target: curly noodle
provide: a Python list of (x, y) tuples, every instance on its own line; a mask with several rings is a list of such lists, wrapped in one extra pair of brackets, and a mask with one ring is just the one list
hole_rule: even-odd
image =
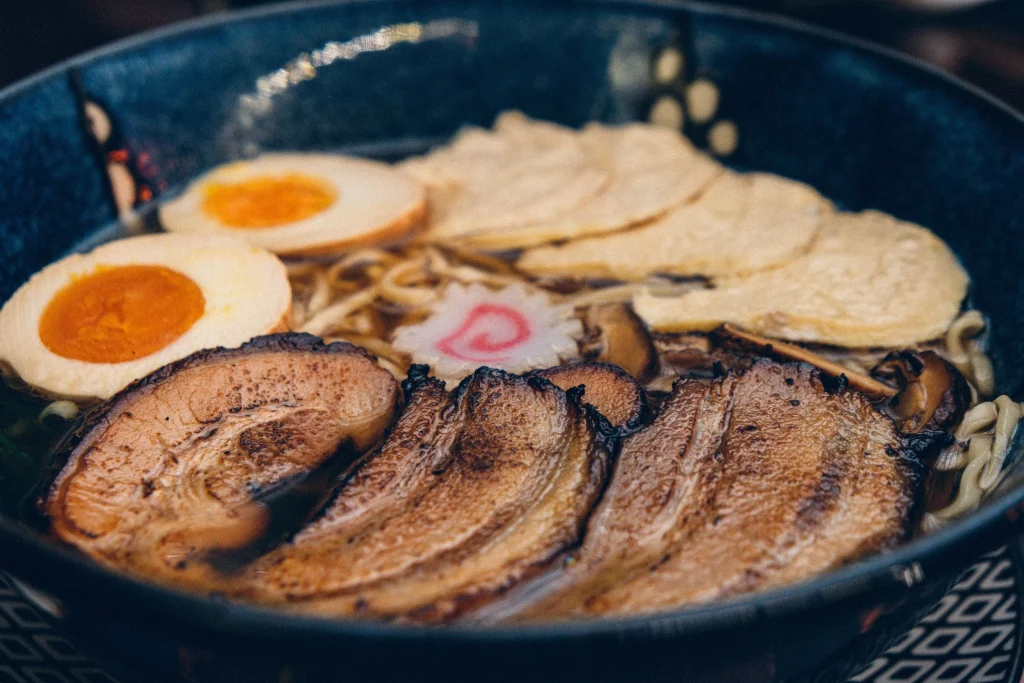
[(993, 401), (979, 404), (966, 413), (955, 434), (956, 442), (941, 455), (932, 468), (939, 472), (961, 470), (958, 485), (952, 501), (941, 509), (927, 512), (922, 519), (921, 528), (925, 531), (933, 531), (951, 520), (977, 508), (984, 496), (993, 490), (1002, 478), (1004, 462), (1012, 440), (1022, 416), (1022, 406), (1004, 394)]
[(992, 365), (984, 351), (984, 345), (982, 335), (987, 326), (983, 316), (978, 310), (968, 310), (958, 317), (952, 324), (947, 332), (945, 339), (946, 354), (950, 362), (967, 378), (981, 398), (991, 397), (994, 392), (994, 375)]
[(384, 320), (408, 322), (422, 318), (450, 282), (478, 283), (497, 288), (524, 281), (512, 266), (497, 258), (449, 248), (443, 249), (432, 246), (412, 246), (392, 251), (378, 248), (360, 249), (331, 262), (305, 262), (288, 265), (294, 296), (292, 311), (292, 328), (336, 340), (344, 340), (361, 346), (378, 356), (379, 363), (398, 377), (403, 377), (409, 366), (409, 357), (395, 349), (388, 340), (390, 329)]

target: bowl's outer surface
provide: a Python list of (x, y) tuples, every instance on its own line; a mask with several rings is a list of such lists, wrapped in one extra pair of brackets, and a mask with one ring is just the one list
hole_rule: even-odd
[[(511, 108), (568, 124), (644, 119), (655, 98), (679, 88), (655, 83), (651, 61), (668, 45), (685, 54), (685, 79), (710, 78), (723, 92), (718, 116), (737, 122), (741, 143), (732, 163), (805, 180), (849, 209), (875, 208), (927, 225), (952, 245), (974, 278), (973, 302), (994, 320), (990, 341), (1000, 391), (1021, 398), (1024, 282), (1018, 271), (1024, 254), (1024, 125), (1017, 115), (955, 82), (876, 50), (784, 22), (700, 6), (638, 3), (360, 2), (272, 8), (165, 31), (81, 58), (0, 93), (0, 301), (31, 274), (116, 217), (102, 164), (83, 131), (81, 98), (97, 102), (110, 113), (140, 180), (166, 194), (214, 164), (272, 149), (411, 148), (450, 135), (463, 123), (489, 124), (498, 112)], [(950, 529), (801, 586), (652, 619), (486, 631), (469, 629), (422, 630), (383, 625), (305, 620), (180, 594), (117, 577), (46, 541), (16, 521), (0, 516), (0, 563), (61, 599), (73, 624), (141, 668), (220, 680), (354, 680), (368, 674), (384, 680), (589, 678), (599, 680), (763, 679), (787, 675), (827, 660), (830, 680), (882, 642), (886, 633), (929, 604), (950, 574), (1013, 530), (1023, 493), (1019, 460), (993, 502)], [(454, 36), (388, 45), (392, 38), (415, 36), (409, 25), (384, 35), (381, 27), (448, 19), (464, 23), (426, 25)], [(328, 46), (316, 59), (334, 62), (313, 72), (293, 59)], [(700, 139), (706, 130), (695, 126), (687, 130)]]

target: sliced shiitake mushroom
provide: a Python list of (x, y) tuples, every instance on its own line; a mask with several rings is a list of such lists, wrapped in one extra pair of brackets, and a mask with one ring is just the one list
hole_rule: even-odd
[(650, 336), (645, 325), (636, 315), (627, 303), (611, 303), (591, 306), (586, 312), (584, 321), (591, 338), (589, 353), (601, 362), (619, 366), (640, 382), (644, 382), (653, 376), (658, 366), (658, 357)]
[(815, 367), (822, 373), (876, 400), (892, 399), (897, 393), (897, 389), (870, 376), (855, 372), (846, 367), (825, 358), (805, 348), (789, 343), (751, 333), (730, 324), (724, 324), (712, 332), (710, 336), (712, 343), (723, 348), (771, 358), (776, 360), (804, 362)]
[(961, 420), (971, 401), (970, 387), (964, 377), (955, 367), (933, 351), (918, 352), (907, 350), (889, 354), (883, 361), (872, 370), (872, 375), (894, 382), (902, 389), (888, 409), (904, 433), (917, 433), (928, 430), (942, 431), (955, 427)]
[(711, 338), (706, 334), (674, 333), (653, 333), (652, 337), (656, 351), (659, 355), (663, 371), (676, 375), (714, 376), (716, 366), (720, 366), (722, 370), (740, 372), (748, 370), (756, 359), (757, 355), (751, 355), (748, 351), (738, 352), (713, 344)]

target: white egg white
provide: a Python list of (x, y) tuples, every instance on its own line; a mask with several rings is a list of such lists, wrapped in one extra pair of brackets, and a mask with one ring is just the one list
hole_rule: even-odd
[[(258, 335), (284, 329), (291, 303), (291, 291), (284, 264), (270, 252), (227, 237), (155, 234), (122, 239), (103, 245), (88, 253), (71, 255), (44, 268), (23, 285), (0, 310), (0, 366), (44, 395), (83, 400), (109, 397), (132, 382), (169, 363), (199, 350), (220, 346), (235, 347)], [(40, 338), (39, 327), (42, 314), (55, 295), (75, 279), (95, 273), (100, 266), (154, 265), (169, 268), (191, 279), (200, 289), (206, 302), (203, 314), (184, 334), (160, 350), (139, 359), (118, 363), (96, 363), (62, 357), (49, 349)]]
[[(299, 256), (331, 254), (355, 247), (399, 241), (419, 229), (426, 214), (426, 197), (424, 188), (415, 178), (385, 163), (342, 155), (303, 153), (273, 153), (216, 167), (192, 182), (181, 195), (161, 206), (160, 221), (166, 230), (173, 232), (231, 235), (282, 255)], [(238, 183), (260, 178), (284, 176), (288, 174), (299, 174), (322, 181), (337, 192), (337, 197), (331, 205), (313, 216), (278, 226), (252, 228), (227, 225), (203, 209), (207, 186)]]

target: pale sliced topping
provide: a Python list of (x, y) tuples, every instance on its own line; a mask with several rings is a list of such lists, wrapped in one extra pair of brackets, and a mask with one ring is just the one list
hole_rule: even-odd
[[(284, 264), (272, 254), (229, 237), (213, 235), (148, 234), (112, 241), (84, 254), (72, 254), (40, 270), (0, 308), (0, 371), (8, 371), (43, 395), (82, 401), (109, 398), (128, 384), (169, 363), (201, 349), (241, 344), (256, 336), (285, 329), (292, 293)], [(165, 273), (145, 287), (128, 277), (120, 292), (115, 288), (86, 291), (87, 295), (75, 293), (72, 307), (57, 313), (65, 340), (96, 351), (128, 353), (128, 357), (95, 358), (61, 351), (49, 336), (40, 334), (40, 325), (50, 306), (74, 284), (87, 285), (96, 275), (125, 275), (136, 269), (155, 270)], [(179, 319), (174, 304), (187, 305), (180, 292), (194, 291), (199, 294), (198, 316), (175, 335), (133, 357), (139, 333), (153, 334), (153, 340), (167, 332), (167, 322)], [(190, 285), (184, 291), (169, 287), (163, 279), (168, 273)], [(189, 298), (196, 305), (195, 292)], [(67, 312), (79, 312), (73, 319)]]
[(441, 300), (435, 304), (428, 319), (421, 323), (399, 327), (394, 337), (395, 348), (410, 355), (414, 362), (431, 366), (434, 376), (449, 382), (457, 382), (482, 366), (519, 373), (534, 369), (550, 367), (579, 356), (577, 340), (582, 334), (582, 324), (573, 314), (572, 306), (552, 304), (544, 292), (516, 284), (494, 292), (479, 284), (468, 285), (450, 284)]
[(679, 132), (640, 124), (613, 126), (590, 124), (579, 136), (593, 164), (611, 176), (611, 182), (595, 197), (569, 212), (530, 224), (514, 231), (478, 231), (466, 236), (465, 242), (475, 247), (489, 249), (522, 248), (557, 241), (613, 232), (651, 220), (698, 194), (723, 169), (714, 160), (700, 152)]
[(727, 321), (759, 334), (788, 340), (825, 343), (848, 347), (898, 347), (941, 337), (958, 313), (968, 285), (968, 277), (947, 246), (927, 229), (872, 211), (856, 214), (836, 214), (827, 221), (810, 252), (774, 270), (758, 272), (744, 277), (722, 278), (713, 289), (694, 290), (677, 297), (657, 297), (644, 292), (634, 298), (634, 309), (650, 326), (659, 331), (708, 331)]
[(806, 252), (825, 218), (832, 213), (831, 204), (817, 192), (804, 184), (769, 174), (725, 172), (717, 177), (697, 201), (677, 207), (651, 224), (632, 230), (568, 243), (562, 246), (546, 246), (527, 251), (518, 263), (520, 268), (537, 275), (564, 275), (585, 278), (601, 277), (625, 280), (642, 280), (653, 274), (720, 276), (741, 274), (778, 266)]
[(464, 129), (448, 146), (402, 163), (401, 168), (427, 186), (430, 205), (430, 226), (425, 238), (432, 241), (447, 240), (475, 232), (518, 228), (537, 221), (546, 221), (570, 211), (596, 195), (608, 182), (608, 175), (592, 163), (576, 131), (550, 123), (532, 121), (516, 111), (500, 116), (493, 132), (475, 128)]
[(255, 158), (221, 165), (194, 180), (180, 196), (163, 204), (160, 209), (160, 223), (170, 232), (226, 235), (286, 256), (306, 256), (334, 254), (371, 244), (383, 244), (407, 239), (421, 229), (426, 209), (426, 193), (419, 182), (389, 165), (379, 161), (332, 154), (294, 153), (268, 153)]

